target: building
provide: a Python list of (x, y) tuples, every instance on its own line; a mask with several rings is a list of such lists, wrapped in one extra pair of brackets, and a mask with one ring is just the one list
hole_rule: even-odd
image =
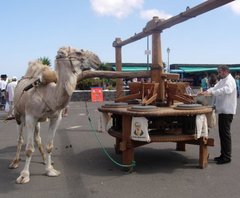
[[(206, 72), (209, 76), (212, 73), (216, 73), (217, 75), (217, 67), (222, 64), (171, 64), (170, 67), (170, 72), (172, 73), (176, 73), (180, 74), (180, 78), (182, 81), (186, 81), (190, 82), (193, 86), (199, 86), (202, 78)], [(232, 74), (235, 75), (236, 73), (240, 73), (240, 64), (227, 64), (229, 67)]]
[[(222, 64), (171, 64), (170, 67), (170, 73), (176, 73), (180, 74), (180, 80), (189, 82), (191, 85), (195, 86), (199, 86), (201, 78), (203, 77), (206, 72), (208, 74), (215, 73), (217, 74), (217, 67)], [(131, 72), (146, 71), (151, 69), (151, 64), (143, 63), (122, 63), (122, 71)], [(240, 64), (227, 64), (229, 67), (232, 74), (235, 75), (236, 73), (240, 73)], [(116, 71), (116, 68), (115, 63), (111, 63), (113, 70)]]

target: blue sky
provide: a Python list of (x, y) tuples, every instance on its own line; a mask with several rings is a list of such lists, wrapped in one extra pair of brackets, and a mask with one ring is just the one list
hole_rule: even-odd
[[(185, 10), (187, 6), (193, 7), (203, 2), (205, 0), (96, 0), (21, 0), (2, 0), (0, 4), (0, 22), (1, 32), (0, 37), (1, 51), (0, 74), (6, 73), (9, 77), (16, 76), (19, 78), (24, 75), (28, 65), (28, 62), (44, 56), (50, 58), (53, 64), (58, 49), (63, 46), (71, 46), (76, 48), (89, 50), (95, 52), (103, 62), (115, 62), (115, 51), (112, 44), (116, 37), (120, 37), (123, 41), (136, 33), (140, 33), (147, 23), (153, 16), (157, 15), (161, 18), (167, 18), (176, 15)], [(161, 42), (163, 61), (167, 63), (167, 55), (166, 48), (170, 48), (169, 60), (170, 64), (179, 63), (222, 64), (226, 63), (233, 64), (240, 64), (240, 41), (239, 37), (240, 33), (240, 0), (235, 0), (234, 3), (226, 5), (170, 28), (163, 31), (161, 35)], [(123, 47), (122, 52), (123, 62), (146, 62), (147, 58), (144, 52), (146, 49), (146, 38)]]

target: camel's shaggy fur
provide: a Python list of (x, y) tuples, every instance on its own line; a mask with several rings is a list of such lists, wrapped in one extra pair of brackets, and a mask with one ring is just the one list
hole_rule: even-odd
[[(23, 143), (22, 135), (24, 125), (26, 128), (27, 133), (26, 154), (26, 160), (24, 168), (16, 181), (18, 183), (26, 183), (30, 181), (30, 177), (29, 168), (32, 155), (34, 151), (34, 138), (45, 161), (46, 158), (46, 174), (49, 176), (57, 176), (61, 173), (54, 169), (51, 162), (51, 155), (53, 147), (53, 141), (56, 131), (61, 119), (61, 111), (67, 105), (76, 85), (78, 76), (82, 74), (82, 71), (86, 69), (95, 68), (100, 65), (100, 60), (94, 53), (87, 51), (74, 49), (69, 47), (64, 47), (59, 49), (56, 59), (55, 73), (38, 62), (33, 62), (29, 64), (29, 67), (24, 78), (20, 81), (15, 90), (16, 96), (14, 100), (15, 102), (15, 107), (14, 111), (18, 126), (19, 138), (16, 157), (15, 158), (10, 165), (10, 168), (14, 168), (18, 167), (20, 151)], [(46, 120), (47, 117), (49, 120), (49, 131), (48, 140), (46, 146), (47, 156), (45, 158), (41, 142), (40, 131), (40, 126), (39, 122)], [(22, 92), (27, 83), (36, 81), (34, 80), (39, 79), (41, 83), (25, 92)]]

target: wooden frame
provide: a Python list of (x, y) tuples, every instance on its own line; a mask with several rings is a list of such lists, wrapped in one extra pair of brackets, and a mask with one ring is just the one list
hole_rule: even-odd
[(143, 105), (155, 104), (157, 97), (157, 92), (159, 85), (159, 83), (145, 83), (131, 82), (133, 83), (129, 83), (130, 94), (129, 95), (120, 97), (115, 100), (115, 102), (126, 102), (130, 100), (139, 99), (140, 99), (139, 103)]

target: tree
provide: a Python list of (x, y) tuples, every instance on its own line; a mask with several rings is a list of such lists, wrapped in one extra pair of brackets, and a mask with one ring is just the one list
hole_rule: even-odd
[(39, 63), (40, 62), (44, 65), (46, 65), (50, 67), (51, 65), (51, 60), (47, 57), (42, 57), (38, 58)]

